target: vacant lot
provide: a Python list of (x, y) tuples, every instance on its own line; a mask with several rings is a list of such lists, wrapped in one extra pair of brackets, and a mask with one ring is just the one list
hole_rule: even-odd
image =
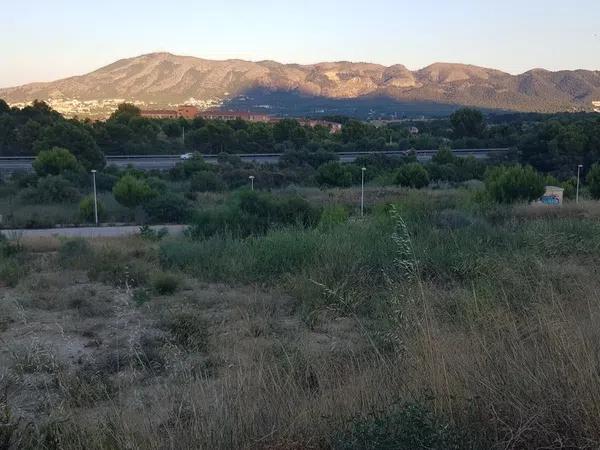
[(596, 270), (600, 261), (600, 209), (593, 203), (552, 209), (524, 206), (504, 207), (482, 204), (468, 191), (412, 192), (390, 193), (363, 219), (337, 212), (335, 204), (344, 202), (342, 193), (314, 193), (312, 201), (329, 205), (315, 226), (285, 225), (243, 238), (226, 232), (200, 238), (147, 236), (117, 239), (71, 240), (44, 239), (0, 244), (0, 448), (136, 449), (161, 448), (361, 449), (366, 448), (597, 448), (600, 444), (600, 278)]

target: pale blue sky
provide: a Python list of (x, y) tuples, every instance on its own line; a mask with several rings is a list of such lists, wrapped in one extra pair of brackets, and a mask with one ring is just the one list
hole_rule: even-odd
[(421, 68), (434, 62), (460, 62), (492, 67), (515, 73), (538, 67), (552, 70), (581, 68), (600, 70), (600, 0), (410, 0), (304, 0), (300, 1), (240, 0), (205, 1), (201, 0), (32, 0), (26, 1), (0, 0), (0, 86), (5, 87), (33, 81), (45, 81), (88, 72), (118, 59), (156, 51), (165, 51), (214, 59), (238, 58), (254, 60), (269, 59), (285, 62), (307, 63), (336, 60), (365, 61), (386, 64), (402, 63), (411, 69)]

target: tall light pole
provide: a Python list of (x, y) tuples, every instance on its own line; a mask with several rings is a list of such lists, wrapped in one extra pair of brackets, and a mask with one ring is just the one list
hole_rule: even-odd
[(251, 175), (250, 177), (249, 175), (249, 178), (251, 182), (251, 190), (254, 191), (254, 182), (255, 176)]
[(582, 163), (578, 165), (577, 174), (577, 178), (576, 197), (576, 203), (579, 203), (579, 199), (580, 181), (580, 172), (583, 167)]
[(361, 171), (361, 217), (365, 216), (364, 215), (364, 180), (366, 168), (362, 166)]
[(91, 170), (91, 171), (93, 178), (93, 184), (94, 202), (94, 206), (95, 224), (98, 225), (98, 211), (97, 200), (96, 179), (96, 170)]

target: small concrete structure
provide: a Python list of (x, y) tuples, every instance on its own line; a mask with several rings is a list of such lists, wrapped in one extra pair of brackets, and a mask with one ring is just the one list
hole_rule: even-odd
[(563, 203), (564, 193), (564, 189), (556, 186), (546, 186), (546, 190), (544, 194), (538, 201), (540, 203), (551, 206), (561, 206)]

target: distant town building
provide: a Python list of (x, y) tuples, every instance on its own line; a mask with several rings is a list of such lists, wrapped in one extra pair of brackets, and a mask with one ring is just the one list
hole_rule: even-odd
[(196, 106), (192, 105), (180, 105), (177, 109), (177, 113), (178, 117), (181, 117), (186, 119), (191, 120), (195, 118), (199, 115), (200, 111)]
[(413, 135), (415, 135), (419, 134), (419, 128), (413, 126), (409, 128), (409, 133)]
[(199, 112), (198, 116), (210, 120), (221, 120), (225, 121), (238, 120), (242, 120), (252, 122), (271, 122), (271, 117), (267, 115), (255, 113), (238, 111), (229, 111), (209, 110)]
[(600, 113), (600, 101), (593, 101), (592, 104), (593, 108), (594, 106), (594, 111)]
[(298, 119), (298, 122), (303, 126), (314, 128), (318, 126), (328, 128), (331, 134), (335, 134), (341, 132), (343, 126), (339, 123), (322, 120), (314, 119)]
[(143, 117), (153, 119), (175, 119), (179, 117), (177, 110), (141, 110), (139, 114)]
[[(281, 120), (264, 114), (241, 111), (223, 111), (214, 109), (202, 111), (197, 107), (193, 105), (181, 105), (174, 109), (141, 110), (141, 116), (146, 118), (157, 119), (170, 119), (183, 118), (189, 120), (199, 117), (208, 120), (220, 120), (224, 121), (241, 120), (252, 122), (264, 122), (262, 123), (275, 122)], [(312, 119), (297, 119), (301, 125), (311, 127), (321, 126), (327, 128), (333, 134), (341, 132), (342, 128), (341, 124), (324, 120)]]

